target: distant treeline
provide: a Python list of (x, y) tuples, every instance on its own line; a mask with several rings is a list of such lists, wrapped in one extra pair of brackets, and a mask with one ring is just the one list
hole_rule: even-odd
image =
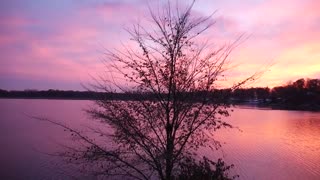
[(290, 83), (286, 85), (275, 87), (271, 89), (267, 88), (258, 88), (238, 89), (233, 92), (231, 96), (235, 102), (257, 102), (258, 105), (270, 106), (274, 108), (283, 109), (309, 110), (320, 110), (320, 79), (300, 79), (294, 82)]
[[(269, 106), (277, 108), (292, 109), (320, 110), (320, 79), (300, 79), (292, 83), (286, 85), (275, 87), (271, 89), (267, 87), (265, 88), (253, 88), (237, 89), (233, 91), (228, 89), (216, 90), (217, 94), (210, 96), (219, 99), (219, 97), (228, 98), (229, 102), (234, 104), (245, 103), (255, 104), (265, 106)], [(111, 93), (87, 91), (66, 91), (49, 89), (45, 91), (34, 90), (14, 91), (0, 90), (0, 98), (28, 98), (51, 99), (89, 99), (87, 100), (109, 98), (107, 99), (130, 100), (141, 98), (140, 94), (132, 93)], [(143, 98), (148, 99), (156, 97), (151, 94), (144, 94)], [(198, 92), (196, 95), (200, 97), (204, 93)]]
[(90, 91), (78, 91), (66, 90), (68, 91), (60, 90), (56, 90), (52, 89), (46, 90), (34, 90), (14, 91), (8, 91), (0, 89), (0, 98), (20, 98), (41, 99), (70, 99), (89, 100), (102, 99), (107, 97), (108, 98), (122, 100), (126, 100), (133, 99), (134, 94), (113, 93), (98, 92)]
[[(67, 90), (69, 91), (51, 89), (47, 90), (29, 90), (31, 89), (20, 91), (8, 91), (0, 89), (0, 98), (24, 98), (29, 99), (27, 98), (34, 99), (70, 99), (89, 100), (104, 99), (127, 100), (144, 100), (157, 99), (158, 95), (151, 93), (142, 93), (130, 92), (126, 93), (106, 92), (84, 91), (77, 91)], [(179, 98), (183, 98), (188, 95), (193, 101), (200, 101), (206, 99), (216, 102), (221, 102), (226, 103), (225, 99), (230, 96), (230, 90), (226, 89), (216, 90), (215, 93), (211, 93), (199, 92), (195, 92), (187, 94), (185, 93), (180, 94)], [(186, 101), (190, 101), (187, 98)]]

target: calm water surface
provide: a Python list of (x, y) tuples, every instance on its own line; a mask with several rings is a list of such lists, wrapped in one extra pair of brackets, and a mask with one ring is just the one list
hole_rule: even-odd
[[(235, 129), (223, 130), (217, 134), (217, 139), (224, 143), (222, 149), (214, 153), (208, 150), (202, 150), (206, 155), (215, 158), (223, 157), (227, 162), (235, 165), (234, 172), (240, 175), (240, 179), (320, 179), (320, 113), (312, 112), (259, 109), (257, 109), (243, 106), (235, 108), (231, 116), (227, 120), (235, 126), (239, 127), (240, 130)], [(61, 179), (72, 178), (69, 173), (65, 172), (65, 168), (61, 163), (60, 158), (48, 154), (58, 151), (64, 143), (72, 143), (68, 135), (60, 128), (48, 123), (29, 118), (28, 115), (41, 116), (70, 125), (77, 128), (83, 128), (89, 125), (92, 126), (96, 122), (88, 121), (86, 115), (82, 110), (91, 105), (91, 101), (67, 100), (32, 100), (10, 99), (0, 99), (0, 179)]]

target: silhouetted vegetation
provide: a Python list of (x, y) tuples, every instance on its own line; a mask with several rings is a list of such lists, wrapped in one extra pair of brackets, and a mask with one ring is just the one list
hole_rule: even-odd
[[(140, 92), (128, 92), (124, 93), (110, 92), (85, 91), (74, 91), (70, 90), (68, 91), (48, 89), (50, 90), (35, 90), (13, 91), (9, 91), (0, 89), (0, 98), (9, 98), (42, 99), (60, 99), (83, 100), (102, 100), (106, 99), (111, 100), (152, 100), (157, 99), (157, 95), (153, 93), (144, 92), (142, 97)], [(210, 93), (202, 91), (197, 92), (193, 92), (193, 99), (186, 99), (186, 101), (198, 102), (202, 100), (204, 97), (212, 99), (216, 102), (221, 101), (225, 102), (226, 97), (230, 96), (230, 91), (232, 91), (228, 89), (226, 90), (215, 90), (215, 93)], [(188, 93), (181, 93), (180, 96), (188, 96)], [(166, 94), (161, 94), (164, 95)]]
[(135, 98), (135, 94), (133, 93), (111, 93), (91, 91), (76, 91), (68, 90), (70, 91), (56, 90), (51, 89), (47, 90), (33, 90), (15, 91), (11, 91), (1, 90), (0, 88), (0, 98), (26, 98), (47, 99), (75, 99), (88, 100), (103, 99), (107, 97), (108, 99), (125, 100), (131, 100)]
[(238, 103), (242, 103), (255, 100), (259, 100), (265, 102), (266, 102), (269, 97), (270, 99), (270, 90), (268, 87), (264, 88), (257, 87), (255, 88), (237, 89), (232, 92), (231, 91), (230, 98), (231, 98), (233, 103), (237, 104)]
[(174, 179), (177, 180), (231, 180), (235, 179), (240, 176), (236, 175), (229, 175), (230, 170), (235, 166), (233, 165), (226, 165), (224, 161), (222, 159), (218, 159), (216, 162), (212, 161), (205, 157), (202, 158), (204, 159), (197, 162), (192, 158), (187, 158), (180, 162), (179, 166), (180, 170), (179, 169), (180, 174), (177, 174)]
[(276, 108), (294, 109), (301, 110), (320, 110), (320, 79), (299, 79), (299, 80), (284, 86), (274, 87), (270, 93), (270, 100), (269, 105)]
[[(135, 24), (129, 32), (132, 40), (137, 47), (125, 46), (121, 49), (105, 52), (107, 72), (111, 72), (109, 77), (98, 77), (97, 84), (92, 87), (93, 91), (102, 92), (103, 97), (96, 98), (94, 105), (86, 111), (95, 120), (101, 121), (101, 127), (109, 128), (104, 131), (98, 128), (93, 128), (91, 136), (84, 132), (57, 122), (39, 118), (60, 126), (69, 131), (80, 146), (68, 148), (58, 156), (66, 158), (67, 162), (79, 165), (81, 169), (102, 178), (110, 177), (114, 178), (139, 179), (152, 179), (173, 180), (177, 174), (181, 180), (184, 171), (187, 167), (191, 167), (189, 176), (210, 179), (227, 179), (229, 167), (220, 161), (216, 162), (206, 160), (202, 163), (191, 159), (197, 159), (199, 147), (208, 148), (214, 151), (220, 148), (221, 144), (215, 138), (215, 132), (222, 128), (232, 128), (232, 125), (226, 122), (223, 117), (229, 116), (229, 97), (230, 93), (248, 81), (253, 80), (256, 74), (225, 90), (217, 90), (217, 80), (224, 79), (224, 72), (228, 70), (228, 58), (233, 49), (239, 44), (241, 37), (229, 44), (211, 47), (211, 42), (204, 42), (196, 39), (205, 31), (214, 24), (211, 17), (193, 16), (192, 9), (194, 2), (188, 6), (182, 8), (172, 5), (169, 0), (163, 9), (154, 11), (150, 9), (150, 16), (148, 28)], [(115, 77), (120, 77), (130, 83), (130, 87), (119, 85)], [(125, 97), (130, 97), (128, 101), (120, 101), (113, 96), (119, 92)], [(182, 164), (186, 158), (191, 158), (190, 164)]]
[(275, 87), (271, 89), (267, 88), (258, 88), (238, 89), (232, 92), (230, 96), (233, 104), (239, 104), (244, 103), (270, 107), (276, 109), (281, 109), (304, 110), (320, 110), (320, 79), (300, 79), (286, 85)]
[[(190, 101), (197, 102), (201, 101), (203, 97), (212, 99), (216, 102), (224, 102), (230, 104), (251, 104), (270, 107), (277, 109), (309, 110), (320, 110), (320, 79), (299, 79), (299, 80), (282, 86), (278, 86), (271, 89), (267, 87), (261, 88), (262, 87), (248, 88), (244, 89), (240, 88), (232, 90), (228, 89), (217, 90), (217, 88), (214, 93), (200, 92), (194, 92), (194, 98), (190, 99)], [(143, 97), (138, 93), (131, 92), (131, 93), (100, 92), (94, 91), (72, 91), (52, 90), (52, 89), (44, 91), (33, 90), (15, 91), (0, 90), (0, 98), (35, 98), (44, 99), (42, 98), (51, 99), (83, 99), (94, 100), (103, 99), (126, 100), (132, 100), (141, 99), (147, 100), (156, 99), (156, 95), (151, 93), (145, 93)]]

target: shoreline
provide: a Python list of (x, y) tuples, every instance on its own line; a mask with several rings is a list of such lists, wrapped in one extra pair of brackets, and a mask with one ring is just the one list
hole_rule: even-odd
[[(261, 103), (239, 102), (231, 102), (230, 105), (235, 106), (246, 106), (260, 108), (267, 108), (271, 110), (279, 110), (298, 111), (305, 111), (316, 112), (320, 112), (320, 105), (309, 104), (291, 105), (287, 104), (271, 103)], [(28, 100), (75, 100), (82, 100), (93, 101), (98, 99), (90, 98), (69, 98), (49, 97), (0, 97), (0, 99), (14, 99), (19, 100), (17, 99)], [(124, 99), (120, 99), (118, 100), (122, 100)]]

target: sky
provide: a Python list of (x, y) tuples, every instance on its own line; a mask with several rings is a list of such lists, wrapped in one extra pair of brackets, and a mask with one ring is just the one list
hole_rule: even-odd
[[(121, 49), (121, 43), (127, 43), (130, 38), (124, 28), (130, 28), (135, 23), (148, 16), (148, 2), (152, 8), (159, 7), (161, 0), (51, 0), (0, 0), (0, 89), (12, 90), (41, 89), (84, 90), (82, 84), (88, 84), (93, 78), (103, 74), (105, 68), (102, 62), (106, 49)], [(211, 40), (219, 42), (231, 42), (241, 34), (245, 34), (247, 38), (231, 55), (231, 60), (235, 65), (227, 77), (228, 83), (232, 84), (258, 71), (264, 71), (263, 75), (249, 86), (273, 87), (303, 78), (320, 78), (320, 0), (197, 0), (194, 7), (194, 12), (204, 16), (216, 11), (213, 18), (217, 23), (205, 33)], [(173, 0), (183, 4), (191, 1)]]

